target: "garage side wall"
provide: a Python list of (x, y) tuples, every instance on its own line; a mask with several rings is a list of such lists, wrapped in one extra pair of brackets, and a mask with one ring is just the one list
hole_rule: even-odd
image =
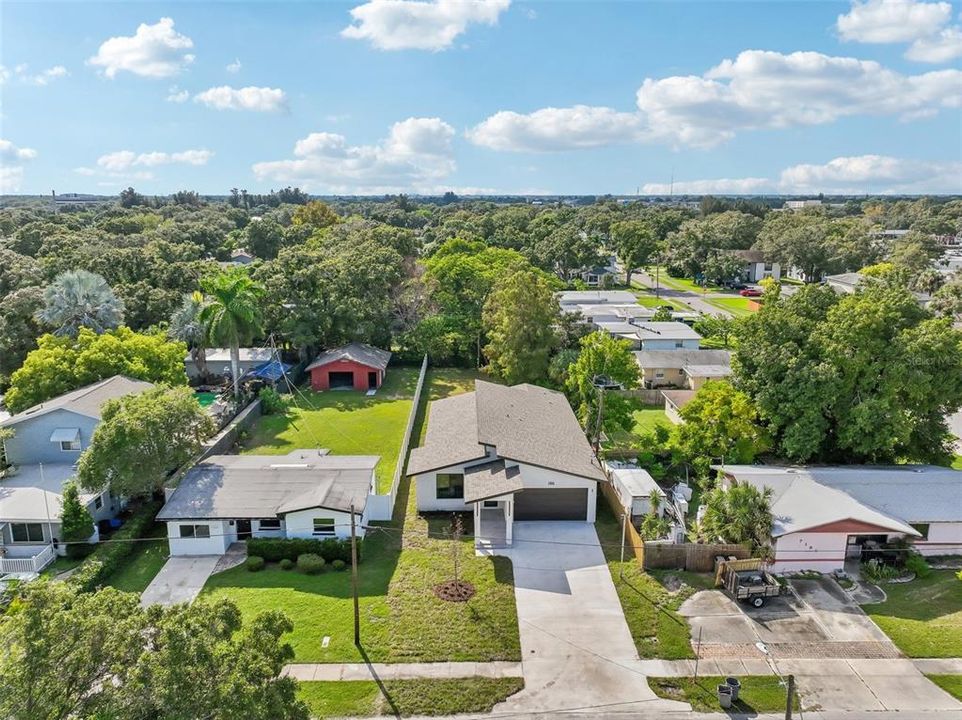
[(848, 533), (821, 533), (801, 532), (780, 536), (775, 543), (775, 561), (770, 569), (774, 572), (800, 571), (808, 569), (825, 572), (843, 568), (845, 559)]
[[(170, 556), (221, 555), (225, 553), (230, 544), (236, 540), (236, 529), (227, 520), (217, 521), (209, 521), (192, 520), (188, 521), (173, 521), (167, 522), (168, 540)], [(208, 526), (210, 538), (189, 537), (181, 537), (180, 529), (182, 525)]]
[(353, 373), (353, 386), (355, 390), (369, 390), (368, 372), (377, 372), (377, 382), (376, 387), (380, 387), (384, 377), (384, 371), (349, 360), (339, 360), (311, 369), (311, 387), (315, 390), (328, 390), (330, 386), (330, 372)]
[(913, 541), (913, 546), (923, 555), (939, 555), (962, 554), (962, 523), (931, 523), (925, 540), (919, 539)]

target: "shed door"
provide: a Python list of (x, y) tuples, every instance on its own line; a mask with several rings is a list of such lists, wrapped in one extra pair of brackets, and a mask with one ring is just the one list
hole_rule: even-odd
[(586, 520), (587, 510), (588, 490), (584, 488), (559, 488), (555, 489), (525, 489), (518, 492), (514, 495), (514, 520)]
[(352, 388), (354, 387), (354, 376), (353, 372), (337, 372), (331, 371), (329, 374), (329, 386), (331, 389)]

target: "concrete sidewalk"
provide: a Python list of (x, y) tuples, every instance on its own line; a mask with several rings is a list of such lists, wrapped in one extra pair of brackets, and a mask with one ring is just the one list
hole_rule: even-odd
[(374, 663), (292, 664), (285, 667), (284, 674), (301, 681), (354, 681), (414, 679), (423, 678), (445, 679), (454, 678), (483, 677), (491, 678), (522, 677), (522, 666), (520, 662), (494, 661), (496, 662), (447, 662), (425, 663)]

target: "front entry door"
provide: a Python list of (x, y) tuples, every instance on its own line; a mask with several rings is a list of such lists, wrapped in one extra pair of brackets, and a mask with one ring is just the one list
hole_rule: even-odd
[(248, 519), (239, 519), (237, 522), (237, 529), (238, 539), (247, 539), (251, 537), (252, 530), (251, 529), (251, 521)]

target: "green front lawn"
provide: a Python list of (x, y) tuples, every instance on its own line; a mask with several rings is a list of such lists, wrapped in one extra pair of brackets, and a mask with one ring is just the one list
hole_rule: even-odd
[[(699, 285), (689, 278), (681, 278), (669, 276), (664, 267), (661, 266), (658, 277), (658, 281), (661, 286), (667, 287), (678, 290), (697, 293), (712, 292), (718, 292), (735, 293), (731, 289), (713, 284), (705, 286)], [(655, 275), (655, 271), (652, 267), (649, 271), (649, 275), (654, 281)]]
[[(657, 578), (643, 571), (630, 549), (626, 549), (624, 562), (620, 561), (621, 526), (612, 513), (604, 497), (599, 497), (596, 521), (595, 525), (627, 623), (641, 658), (685, 659), (694, 657), (690, 642), (690, 627), (686, 619), (676, 612), (681, 604), (697, 590), (688, 584), (672, 594)], [(687, 581), (684, 573), (658, 573), (661, 578), (674, 574)], [(707, 581), (701, 576), (693, 576), (700, 579), (696, 585), (703, 587)]]
[(962, 675), (943, 675), (931, 674), (925, 676), (930, 680), (946, 692), (962, 702)]
[(309, 707), (312, 717), (319, 718), (347, 716), (363, 717), (388, 715), (399, 716), (425, 715), (425, 716), (489, 712), (492, 707), (523, 688), (523, 680), (519, 678), (487, 678), (473, 677), (447, 680), (431, 679), (388, 680), (379, 685), (373, 681), (300, 682), (298, 686), (298, 695)]
[(104, 584), (126, 592), (142, 593), (164, 565), (169, 557), (166, 524), (157, 522), (144, 538), (136, 540), (134, 549), (117, 570), (104, 579)]
[[(716, 712), (720, 710), (716, 687), (725, 682), (726, 678), (719, 676), (703, 676), (696, 679), (692, 677), (649, 677), (648, 682), (653, 691), (660, 697), (690, 703), (694, 712)], [(734, 702), (730, 711), (751, 714), (784, 712), (787, 704), (787, 688), (777, 676), (740, 676), (739, 680), (741, 684), (738, 701)], [(800, 710), (797, 691), (793, 703), (795, 712)]]
[(242, 450), (245, 454), (286, 454), (297, 449), (312, 448), (326, 448), (336, 455), (379, 455), (381, 459), (377, 468), (378, 488), (380, 492), (388, 492), (394, 474), (416, 386), (419, 367), (390, 367), (387, 372), (384, 383), (375, 396), (368, 396), (362, 391), (345, 390), (316, 392), (306, 389), (292, 396), (287, 414), (262, 416), (252, 428)]
[(929, 577), (905, 583), (883, 585), (888, 599), (883, 603), (864, 605), (863, 609), (908, 657), (962, 657), (962, 583), (953, 570), (936, 570)]
[(752, 315), (756, 312), (749, 307), (750, 298), (741, 297), (721, 298), (706, 298), (706, 302), (718, 308), (726, 311), (737, 317), (744, 317)]
[(656, 297), (653, 290), (640, 291), (635, 287), (635, 294), (639, 305), (650, 308), (656, 308), (667, 305), (679, 310), (687, 310), (687, 307), (675, 300), (663, 297)]
[[(362, 652), (353, 645), (353, 615), (349, 572), (329, 572), (313, 577), (271, 566), (254, 574), (241, 566), (211, 577), (202, 593), (208, 598), (227, 597), (236, 602), (247, 619), (261, 611), (278, 608), (293, 620), (294, 630), (286, 639), (294, 646), (296, 662), (400, 662), (520, 660), (520, 648), (511, 563), (507, 558), (475, 557), (469, 519), (459, 549), (461, 577), (474, 585), (477, 594), (466, 603), (445, 602), (435, 597), (433, 587), (453, 578), (452, 542), (449, 538), (449, 516), (418, 516), (413, 488), (407, 479), (401, 480), (393, 521), (371, 530), (363, 543), (363, 559), (359, 567)], [(468, 374), (435, 371), (425, 398), (454, 394), (469, 387)], [(328, 648), (321, 647), (325, 636), (330, 638)]]

